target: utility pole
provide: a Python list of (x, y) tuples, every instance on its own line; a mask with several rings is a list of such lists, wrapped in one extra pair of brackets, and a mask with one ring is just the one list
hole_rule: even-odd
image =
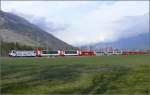
[[(148, 42), (149, 45), (148, 52), (150, 56), (150, 28), (149, 30), (149, 37), (148, 35), (149, 39), (149, 44)], [(149, 21), (150, 21), (150, 20), (149, 19)]]
[[(148, 53), (150, 56), (150, 27), (149, 30), (149, 34), (148, 38), (149, 36), (149, 40), (148, 43), (149, 41), (148, 46), (149, 46), (148, 49)], [(148, 26), (150, 23), (150, 18), (149, 16)], [(149, 5), (150, 3), (150, 1), (148, 0)]]
[[(0, 34), (0, 56), (2, 56), (2, 54), (3, 48), (2, 50), (3, 46), (2, 47), (3, 44), (3, 40)], [(0, 1), (0, 12), (1, 10), (1, 0)], [(1, 30), (0, 29), (0, 31), (1, 31)]]
[[(149, 34), (148, 38), (149, 36), (149, 40), (148, 43), (149, 41), (148, 46), (149, 46), (148, 49), (148, 53), (150, 56), (150, 27), (149, 30)], [(150, 16), (149, 19), (149, 23), (147, 24), (150, 24)], [(149, 1), (149, 3), (150, 3), (150, 2)]]
[(3, 40), (1, 36), (0, 34), (0, 56), (4, 55), (2, 54), (3, 48)]
[(0, 12), (1, 10), (1, 0), (0, 1)]

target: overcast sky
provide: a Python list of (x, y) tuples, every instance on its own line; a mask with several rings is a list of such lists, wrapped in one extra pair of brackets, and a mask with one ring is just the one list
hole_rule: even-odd
[[(149, 26), (149, 1), (2, 1), (2, 10), (8, 12), (12, 12), (21, 16), (25, 18), (31, 22), (38, 25), (43, 29), (50, 33), (51, 33), (62, 40), (68, 42), (69, 44), (76, 45), (81, 45), (94, 43), (101, 42), (111, 42), (116, 41), (124, 37), (129, 37), (138, 35), (149, 31), (136, 31), (138, 30), (134, 28), (141, 28), (141, 30), (143, 30), (142, 28), (148, 28)], [(134, 31), (128, 31), (128, 29), (132, 30)]]

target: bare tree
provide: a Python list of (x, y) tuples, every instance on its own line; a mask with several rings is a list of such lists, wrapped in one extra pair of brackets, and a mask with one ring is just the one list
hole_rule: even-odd
[(94, 50), (94, 46), (91, 44), (88, 46), (90, 51)]
[(88, 47), (86, 46), (80, 46), (80, 48), (79, 46), (80, 50), (88, 50)]

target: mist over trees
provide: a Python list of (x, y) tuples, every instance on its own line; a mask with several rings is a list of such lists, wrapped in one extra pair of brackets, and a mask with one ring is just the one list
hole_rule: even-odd
[(0, 44), (0, 56), (8, 56), (9, 51), (12, 50), (34, 50), (35, 48), (35, 47), (24, 45), (19, 44), (21, 43), (14, 42), (16, 43), (12, 42), (5, 42), (1, 41)]

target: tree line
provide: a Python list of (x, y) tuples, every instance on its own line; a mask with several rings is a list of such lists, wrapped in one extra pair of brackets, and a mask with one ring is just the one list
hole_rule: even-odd
[(35, 49), (39, 48), (43, 50), (54, 50), (52, 48), (48, 47), (37, 47), (25, 45), (23, 45), (17, 42), (5, 42), (1, 40), (0, 43), (0, 56), (9, 56), (10, 49), (11, 50), (37, 50)]
[(0, 46), (0, 56), (8, 56), (9, 51), (12, 50), (34, 50), (35, 48), (35, 47), (24, 45), (21, 44), (17, 42), (5, 42), (1, 41)]

